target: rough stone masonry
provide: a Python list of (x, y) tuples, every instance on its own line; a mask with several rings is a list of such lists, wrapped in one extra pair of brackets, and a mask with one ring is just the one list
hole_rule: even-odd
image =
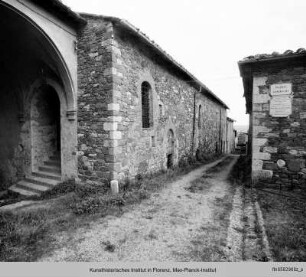
[(252, 175), (253, 181), (262, 180), (268, 180), (268, 183), (280, 185), (283, 187), (292, 188), (299, 185), (304, 186), (306, 177), (305, 159), (306, 157), (306, 69), (305, 65), (306, 55), (305, 49), (299, 49), (295, 52), (291, 51), (287, 51), (283, 54), (279, 54), (275, 52), (270, 55), (263, 55), (251, 56), (239, 62), (240, 71), (243, 78), (247, 110), (250, 115), (250, 129), (252, 164)]
[[(117, 179), (132, 178), (139, 174), (145, 174), (158, 171), (177, 164), (179, 160), (201, 151), (206, 154), (225, 151), (226, 129), (226, 112), (227, 106), (188, 72), (142, 33), (125, 21), (119, 19), (86, 14), (80, 14), (88, 21), (87, 25), (80, 34), (78, 39), (79, 83), (78, 108), (78, 169), (80, 178), (98, 179), (96, 178)], [(144, 118), (144, 109), (149, 109), (146, 120)], [(143, 89), (149, 98), (144, 100)], [(147, 126), (143, 126), (143, 119), (147, 121)], [(146, 101), (145, 107), (142, 102)]]
[[(213, 153), (223, 153), (227, 150), (226, 104), (189, 72), (143, 33), (126, 21), (117, 18), (75, 13), (58, 0), (35, 1), (31, 0), (2, 0), (0, 4), (0, 18), (5, 24), (2, 31), (5, 42), (0, 44), (0, 60), (3, 71), (0, 77), (0, 128), (5, 131), (0, 132), (0, 191), (8, 189), (27, 195), (36, 195), (66, 180), (77, 179), (106, 182), (113, 180), (118, 181), (170, 168), (197, 155), (204, 157)], [(20, 34), (20, 29), (26, 30)]]

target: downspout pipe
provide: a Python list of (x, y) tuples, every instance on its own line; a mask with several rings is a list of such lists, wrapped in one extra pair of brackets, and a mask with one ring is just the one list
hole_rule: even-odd
[[(193, 122), (192, 139), (192, 146), (191, 148), (192, 152), (192, 156), (194, 155), (194, 151), (195, 139), (196, 117), (196, 95), (197, 91), (194, 91), (194, 103), (193, 107), (194, 105), (193, 118)], [(201, 93), (202, 89), (201, 85), (198, 92)]]
[(220, 138), (219, 136), (220, 148), (221, 155), (223, 151), (223, 147), (222, 134), (222, 115), (221, 106), (219, 109), (220, 119), (219, 117), (220, 122), (219, 129), (220, 127), (219, 132), (219, 133)]

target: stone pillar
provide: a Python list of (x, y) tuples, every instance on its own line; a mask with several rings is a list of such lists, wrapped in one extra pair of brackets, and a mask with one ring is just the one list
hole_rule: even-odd
[(268, 93), (260, 93), (259, 86), (266, 86), (267, 77), (254, 77), (253, 82), (253, 104), (252, 123), (251, 125), (252, 131), (251, 131), (253, 139), (252, 140), (252, 179), (255, 183), (259, 179), (268, 179), (272, 178), (273, 174), (273, 170), (263, 170), (263, 162), (271, 159), (271, 154), (268, 152), (266, 152), (264, 147), (267, 143), (267, 139), (265, 138), (272, 129), (265, 127), (262, 123), (264, 118), (269, 117), (268, 113), (269, 107), (267, 107), (270, 97)]
[(105, 77), (109, 77), (112, 81), (112, 87), (110, 92), (109, 103), (107, 104), (107, 108), (109, 116), (107, 117), (106, 121), (103, 125), (103, 130), (109, 133), (108, 139), (104, 139), (104, 145), (108, 150), (108, 158), (107, 164), (110, 169), (110, 177), (113, 181), (119, 179), (118, 175), (121, 169), (120, 156), (122, 153), (122, 146), (119, 144), (122, 138), (121, 125), (122, 118), (120, 109), (121, 101), (121, 94), (123, 78), (123, 69), (122, 65), (121, 52), (117, 42), (114, 38), (115, 35), (112, 23), (108, 23), (107, 30), (107, 34), (108, 39), (102, 42), (102, 46), (104, 46), (109, 53), (111, 57), (111, 67), (104, 70), (103, 74)]

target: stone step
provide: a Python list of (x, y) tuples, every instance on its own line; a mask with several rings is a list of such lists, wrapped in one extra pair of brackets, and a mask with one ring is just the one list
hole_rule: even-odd
[(55, 180), (61, 181), (61, 175), (59, 174), (48, 172), (44, 172), (41, 171), (37, 172), (32, 172), (32, 175), (37, 177), (46, 178), (50, 179)]
[(25, 189), (21, 188), (16, 185), (14, 185), (10, 187), (9, 190), (20, 194), (26, 196), (39, 196), (39, 193), (35, 192)]
[(53, 156), (49, 157), (50, 162), (51, 160), (54, 161), (60, 161), (61, 159), (61, 157), (59, 156)]
[(44, 165), (51, 166), (55, 166), (60, 168), (61, 167), (61, 163), (60, 160), (47, 160), (49, 161), (45, 161), (44, 164)]
[(56, 180), (45, 178), (34, 176), (29, 176), (25, 178), (25, 181), (35, 184), (45, 186), (49, 188), (53, 188), (55, 186), (59, 183), (60, 183), (59, 180)]
[(52, 166), (40, 166), (39, 169), (40, 172), (56, 173), (60, 174), (61, 173), (61, 169), (60, 167)]
[(22, 180), (17, 183), (17, 187), (20, 188), (25, 189), (23, 190), (28, 190), (32, 192), (40, 194), (42, 192), (49, 190), (50, 188), (46, 186), (35, 184), (25, 181), (27, 180)]

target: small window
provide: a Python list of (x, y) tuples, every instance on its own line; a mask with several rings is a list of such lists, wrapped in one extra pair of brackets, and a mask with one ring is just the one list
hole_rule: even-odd
[(201, 112), (202, 107), (200, 104), (198, 112), (198, 128), (201, 128), (202, 123), (201, 120), (202, 122), (201, 114), (202, 110)]
[(163, 114), (163, 109), (162, 104), (159, 104), (159, 118), (162, 118)]
[(154, 146), (155, 148), (156, 144), (155, 136), (152, 136), (151, 139), (151, 144), (153, 148)]
[(152, 102), (151, 98), (152, 96), (151, 87), (149, 83), (147, 82), (143, 82), (141, 88), (141, 93), (142, 113), (142, 124), (143, 128), (149, 128), (153, 125), (153, 121), (152, 114), (153, 116), (152, 109)]

